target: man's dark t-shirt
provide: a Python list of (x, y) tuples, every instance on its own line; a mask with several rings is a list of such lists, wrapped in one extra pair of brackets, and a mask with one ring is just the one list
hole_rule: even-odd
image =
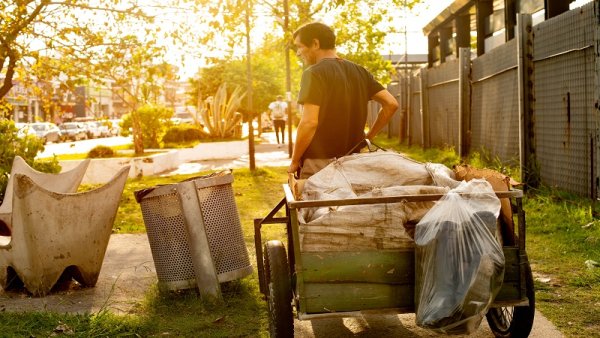
[(303, 72), (298, 100), (299, 104), (311, 103), (320, 107), (319, 112), (318, 126), (311, 142), (303, 155), (303, 159), (312, 158), (331, 158), (343, 156), (364, 139), (364, 131), (367, 115), (368, 101), (378, 92), (384, 89), (365, 68), (347, 60), (332, 58), (322, 60), (318, 63), (309, 67)]

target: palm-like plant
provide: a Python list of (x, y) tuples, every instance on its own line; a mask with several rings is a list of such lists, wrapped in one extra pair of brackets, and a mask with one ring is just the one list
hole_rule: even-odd
[(227, 85), (224, 83), (219, 86), (214, 96), (208, 98), (203, 102), (203, 106), (200, 112), (204, 120), (205, 126), (210, 136), (218, 138), (226, 138), (234, 136), (235, 130), (242, 118), (238, 111), (245, 94), (238, 85), (231, 93), (227, 93)]

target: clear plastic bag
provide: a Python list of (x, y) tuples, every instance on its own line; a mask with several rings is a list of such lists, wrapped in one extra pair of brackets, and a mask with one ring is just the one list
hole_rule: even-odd
[[(473, 180), (469, 182), (463, 182), (437, 202), (416, 226), (415, 235), (416, 278), (415, 291), (416, 322), (418, 326), (428, 328), (440, 333), (453, 334), (468, 334), (477, 329), (502, 285), (504, 272), (504, 257), (502, 249), (494, 236), (500, 203), (489, 183), (484, 180)], [(460, 193), (472, 193), (467, 196)]]

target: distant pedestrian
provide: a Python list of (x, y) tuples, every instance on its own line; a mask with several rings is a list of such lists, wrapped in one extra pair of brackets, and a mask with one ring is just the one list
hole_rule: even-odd
[(285, 144), (285, 127), (287, 119), (287, 103), (283, 101), (281, 94), (276, 97), (277, 100), (273, 102), (268, 106), (271, 112), (271, 118), (273, 122), (277, 141), (278, 145), (280, 142), (279, 133), (281, 130), (281, 143)]

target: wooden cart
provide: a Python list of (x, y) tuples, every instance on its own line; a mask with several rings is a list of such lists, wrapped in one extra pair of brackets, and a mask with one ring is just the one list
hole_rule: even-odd
[[(265, 218), (254, 220), (255, 232), (255, 242), (260, 289), (268, 302), (270, 333), (273, 337), (293, 337), (293, 318), (294, 310), (299, 320), (327, 317), (348, 317), (367, 310), (393, 310), (399, 313), (415, 312), (414, 301), (415, 267), (414, 249), (352, 252), (302, 252), (299, 239), (298, 210), (302, 208), (349, 205), (365, 205), (387, 203), (432, 201), (440, 199), (443, 195), (439, 194), (360, 198), (338, 200), (296, 201), (288, 184), (284, 186), (285, 196)], [(523, 191), (514, 190), (506, 192), (496, 192), (498, 198), (509, 198), (518, 226), (515, 246), (504, 246), (505, 266), (504, 281), (500, 291), (486, 316), (491, 329), (497, 337), (527, 337), (533, 324), (535, 304), (533, 279), (525, 248), (526, 225), (522, 203)], [(272, 240), (262, 244), (261, 227), (268, 224), (285, 224), (287, 229), (287, 251), (281, 241)], [(285, 207), (285, 217), (275, 217)]]

